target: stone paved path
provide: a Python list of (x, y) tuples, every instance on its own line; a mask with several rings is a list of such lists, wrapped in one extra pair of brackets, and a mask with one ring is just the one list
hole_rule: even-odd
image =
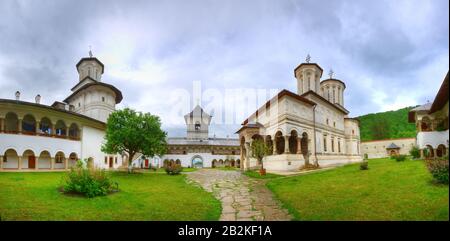
[(213, 192), (216, 197), (222, 202), (222, 213), (220, 219), (222, 221), (245, 221), (280, 220), (291, 220), (292, 218), (286, 209), (281, 208), (280, 203), (274, 199), (270, 190), (265, 187), (265, 180), (260, 180), (252, 179), (242, 174), (238, 171), (226, 171), (214, 169), (202, 169), (197, 171), (187, 173), (188, 179), (198, 184), (209, 192)]

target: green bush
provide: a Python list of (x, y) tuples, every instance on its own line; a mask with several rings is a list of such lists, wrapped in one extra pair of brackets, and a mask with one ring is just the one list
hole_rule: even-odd
[(180, 164), (176, 164), (174, 163), (172, 164), (171, 164), (165, 167), (165, 170), (167, 174), (171, 175), (175, 175), (179, 174), (182, 170), (183, 169), (181, 165)]
[(368, 161), (366, 160), (364, 160), (364, 161), (360, 163), (360, 170), (368, 170), (369, 169), (368, 165)]
[(440, 183), (448, 184), (449, 182), (449, 162), (448, 155), (447, 157), (436, 159), (430, 159), (425, 161), (427, 167), (430, 172), (435, 180)]
[(85, 168), (82, 162), (78, 161), (76, 166), (71, 168), (65, 177), (63, 187), (63, 191), (66, 193), (76, 193), (84, 195), (90, 198), (98, 196), (102, 196), (106, 195), (114, 190), (114, 185), (117, 189), (118, 184), (111, 181), (106, 171), (98, 169), (92, 168)]
[(420, 150), (417, 146), (413, 146), (409, 152), (412, 157), (412, 158), (416, 159), (420, 158)]
[(402, 162), (405, 161), (407, 156), (405, 155), (394, 155), (393, 158), (394, 159), (398, 162)]

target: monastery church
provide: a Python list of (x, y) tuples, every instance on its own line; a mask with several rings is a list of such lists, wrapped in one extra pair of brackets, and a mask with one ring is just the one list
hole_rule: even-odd
[(265, 141), (270, 148), (272, 154), (266, 157), (263, 164), (267, 170), (286, 171), (292, 171), (297, 170), (307, 162), (324, 166), (348, 163), (361, 161), (359, 121), (348, 116), (349, 112), (344, 106), (344, 93), (346, 86), (342, 80), (333, 78), (332, 70), (329, 78), (322, 80), (323, 69), (316, 63), (311, 63), (309, 54), (305, 62), (294, 69), (294, 76), (297, 81), (297, 94), (284, 89), (243, 121), (242, 126), (238, 131), (240, 143), (241, 169), (254, 169), (260, 165), (251, 155), (251, 144), (253, 140), (258, 139)]

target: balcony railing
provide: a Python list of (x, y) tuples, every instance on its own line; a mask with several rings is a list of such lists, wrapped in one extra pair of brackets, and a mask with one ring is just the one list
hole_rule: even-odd
[(74, 140), (78, 141), (82, 139), (81, 138), (77, 136), (78, 137), (73, 136), (63, 135), (52, 134), (44, 133), (38, 133), (31, 131), (19, 131), (13, 130), (15, 131), (0, 130), (0, 133), (11, 134), (23, 135), (36, 136), (40, 136), (52, 138), (56, 138)]

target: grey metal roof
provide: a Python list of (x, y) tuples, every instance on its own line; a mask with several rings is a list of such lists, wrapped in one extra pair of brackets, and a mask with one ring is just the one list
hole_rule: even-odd
[(428, 103), (414, 108), (410, 111), (427, 111), (431, 109), (432, 103)]
[(387, 149), (399, 149), (400, 147), (393, 143), (392, 143), (385, 148)]
[(197, 139), (189, 139), (182, 137), (169, 137), (167, 140), (168, 145), (202, 145), (223, 146), (239, 146), (239, 139), (227, 138), (210, 138), (201, 140)]

